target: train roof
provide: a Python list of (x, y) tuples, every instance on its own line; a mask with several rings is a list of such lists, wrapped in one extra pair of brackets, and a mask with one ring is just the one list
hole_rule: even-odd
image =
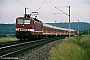
[(29, 17), (31, 18), (19, 17), (16, 19), (20, 18), (18, 19), (33, 19), (34, 20), (42, 23), (43, 22), (35, 18)]
[(30, 18), (18, 17), (15, 19), (30, 19)]
[[(63, 30), (69, 31), (69, 29), (63, 28), (58, 27), (47, 24), (43, 23), (43, 27), (44, 26), (51, 28)], [(70, 31), (74, 31), (76, 30), (70, 29)]]

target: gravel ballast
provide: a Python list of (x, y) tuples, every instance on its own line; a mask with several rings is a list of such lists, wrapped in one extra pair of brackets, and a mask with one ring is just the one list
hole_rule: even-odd
[(23, 54), (18, 56), (19, 60), (47, 60), (49, 56), (49, 52), (51, 49), (51, 48), (55, 46), (61, 42), (61, 39), (51, 42), (48, 43), (35, 48), (27, 51), (23, 53)]

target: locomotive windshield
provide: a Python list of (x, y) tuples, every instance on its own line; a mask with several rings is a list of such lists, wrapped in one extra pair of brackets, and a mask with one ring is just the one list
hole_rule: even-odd
[(19, 20), (21, 19), (17, 20), (17, 24), (30, 24), (30, 20)]

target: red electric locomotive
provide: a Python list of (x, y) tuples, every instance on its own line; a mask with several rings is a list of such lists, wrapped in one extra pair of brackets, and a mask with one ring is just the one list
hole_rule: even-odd
[(30, 16), (26, 14), (24, 17), (20, 17), (16, 18), (16, 37), (21, 40), (24, 39), (30, 39), (35, 38), (38, 37), (36, 38), (41, 37), (42, 33), (42, 31), (43, 23), (35, 18), (31, 18)]

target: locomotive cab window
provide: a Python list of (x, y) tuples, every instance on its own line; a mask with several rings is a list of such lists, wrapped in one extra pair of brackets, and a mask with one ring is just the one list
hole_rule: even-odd
[(17, 20), (17, 24), (30, 24), (30, 20)]
[(24, 20), (24, 24), (30, 24), (30, 20)]
[(17, 20), (17, 24), (23, 24), (23, 20)]

